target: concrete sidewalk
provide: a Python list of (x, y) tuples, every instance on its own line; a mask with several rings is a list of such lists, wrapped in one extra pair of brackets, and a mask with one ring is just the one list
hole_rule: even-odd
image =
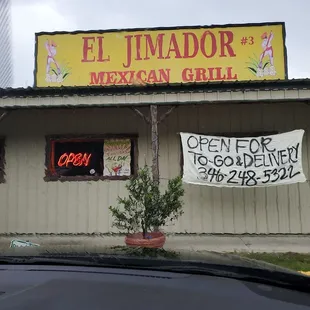
[[(219, 236), (211, 235), (168, 235), (166, 240), (165, 249), (178, 250), (205, 251), (228, 252), (240, 251), (253, 252), (285, 252), (310, 253), (310, 236), (301, 235), (289, 236), (278, 235), (274, 236), (262, 236), (242, 235), (232, 236), (223, 235)], [(78, 251), (78, 250), (99, 252), (106, 247), (124, 245), (124, 236), (108, 236), (104, 235), (98, 236), (89, 235), (55, 236), (50, 235), (20, 236), (0, 236), (0, 252), (4, 252), (9, 249), (11, 240), (16, 239), (26, 240), (32, 242), (37, 243), (41, 246), (59, 251), (68, 250)]]

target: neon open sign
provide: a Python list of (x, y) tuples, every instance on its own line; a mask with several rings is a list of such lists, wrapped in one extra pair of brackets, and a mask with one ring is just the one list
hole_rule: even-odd
[(85, 166), (84, 167), (90, 166), (89, 165), (92, 154), (88, 153), (63, 153), (59, 158), (57, 165), (60, 167), (67, 167), (71, 165), (79, 167)]

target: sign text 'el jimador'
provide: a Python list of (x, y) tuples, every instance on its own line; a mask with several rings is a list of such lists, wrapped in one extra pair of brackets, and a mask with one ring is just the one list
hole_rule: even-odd
[(35, 79), (37, 87), (52, 86), (83, 86), (94, 85), (109, 86), (181, 83), (246, 80), (269, 79), (284, 79), (287, 75), (286, 69), (284, 27), (282, 23), (264, 24), (188, 28), (111, 31), (104, 32), (40, 33), (36, 35), (36, 62)]

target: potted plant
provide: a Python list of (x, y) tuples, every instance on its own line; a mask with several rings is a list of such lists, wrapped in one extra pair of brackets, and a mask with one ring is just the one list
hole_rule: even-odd
[(118, 197), (118, 205), (115, 207), (110, 206), (110, 210), (114, 219), (113, 226), (117, 227), (120, 231), (126, 231), (127, 233), (125, 240), (125, 244), (129, 246), (155, 248), (162, 248), (165, 242), (166, 238), (163, 232), (157, 230), (157, 228), (164, 226), (167, 222), (171, 222), (183, 214), (183, 204), (182, 199), (184, 192), (181, 177), (174, 178), (168, 181), (167, 189), (161, 194), (159, 183), (153, 181), (147, 166), (139, 170), (137, 176), (131, 178), (126, 186), (129, 194), (127, 198), (122, 198)]

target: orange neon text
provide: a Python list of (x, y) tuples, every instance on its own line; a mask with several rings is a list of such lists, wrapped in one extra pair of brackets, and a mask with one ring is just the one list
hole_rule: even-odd
[(84, 153), (65, 153), (60, 156), (60, 157), (57, 164), (58, 164), (59, 167), (63, 167), (65, 166), (67, 167), (71, 165), (71, 164), (74, 166), (83, 166), (87, 167), (89, 165), (90, 159), (92, 154)]

